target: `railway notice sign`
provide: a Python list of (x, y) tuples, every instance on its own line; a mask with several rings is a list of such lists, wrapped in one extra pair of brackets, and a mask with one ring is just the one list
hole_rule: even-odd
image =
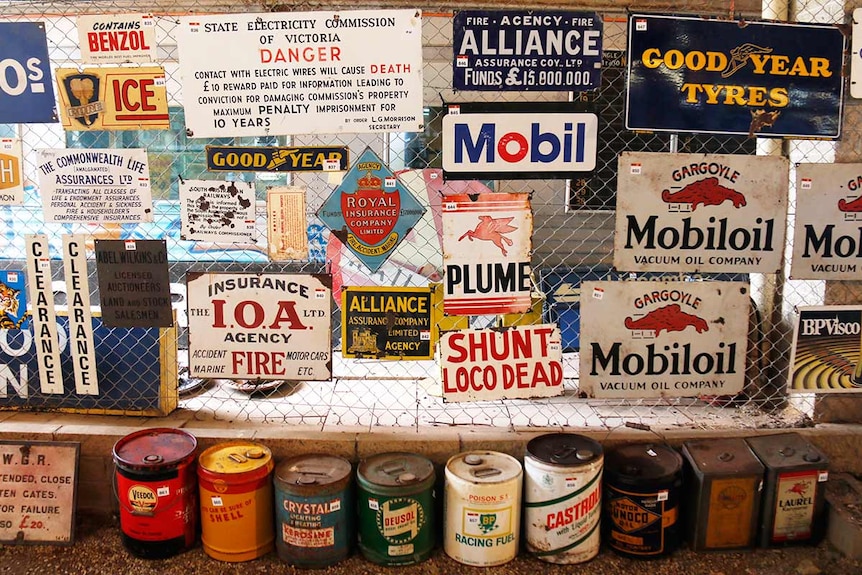
[(500, 331), (487, 329), (483, 330), (462, 330), (443, 333), (440, 342), (440, 362), (442, 369), (443, 395), (445, 401), (450, 402), (557, 396), (563, 393), (562, 352), (559, 329), (550, 323), (530, 326), (519, 326)]
[(623, 152), (618, 158), (618, 182), (614, 244), (614, 265), (617, 270), (629, 272), (647, 272), (774, 273), (782, 268), (787, 207), (789, 162), (786, 158), (770, 156), (642, 153)]
[(331, 274), (246, 273), (210, 273), (188, 272), (187, 278), (189, 309), (189, 368), (191, 377), (254, 380), (329, 380), (332, 372), (331, 345)]
[(70, 545), (74, 542), (74, 525), (77, 489), (77, 475), (80, 444), (73, 442), (29, 441), (4, 441), (0, 442), (0, 544), (47, 544)]
[(416, 132), (423, 131), (422, 12), (416, 9), (203, 15), (181, 16), (177, 34), (183, 98), (194, 105), (186, 106), (186, 127), (195, 138), (341, 133)]
[(453, 18), (453, 39), (454, 51), (453, 86), (458, 90), (528, 91), (535, 90), (558, 91), (582, 91), (596, 89), (601, 84), (602, 40), (603, 21), (596, 12), (502, 10), (492, 11), (466, 10), (456, 12)]
[(493, 193), (474, 196), (462, 194), (443, 197), (442, 218), (444, 263), (444, 310), (447, 315), (474, 315), (522, 313), (530, 309), (531, 303), (530, 255), (533, 218), (528, 194)]
[(749, 285), (741, 282), (629, 281), (588, 281), (581, 284), (580, 353), (580, 390), (595, 398), (637, 398), (675, 396), (733, 395), (741, 391), (744, 384), (749, 317)]
[(862, 317), (862, 306), (799, 306), (790, 364), (788, 391), (792, 393), (811, 393), (862, 392)]
[(180, 182), (179, 193), (181, 220), (181, 239), (185, 240), (219, 242), (256, 243), (258, 233), (255, 227), (255, 191), (253, 182), (232, 182), (208, 180), (184, 180)]

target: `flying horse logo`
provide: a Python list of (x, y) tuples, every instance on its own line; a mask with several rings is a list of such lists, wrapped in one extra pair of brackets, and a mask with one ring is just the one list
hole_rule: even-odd
[(493, 218), (489, 216), (479, 216), (480, 223), (472, 230), (468, 231), (458, 238), (458, 242), (468, 237), (471, 241), (475, 239), (491, 242), (500, 249), (503, 255), (507, 255), (507, 251), (505, 245), (512, 246), (514, 241), (503, 235), (509, 233), (519, 228), (509, 225), (515, 217)]

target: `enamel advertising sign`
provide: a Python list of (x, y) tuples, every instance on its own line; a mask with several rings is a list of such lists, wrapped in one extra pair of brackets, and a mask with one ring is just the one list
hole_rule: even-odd
[(145, 149), (37, 149), (37, 166), (45, 222), (132, 223), (153, 221), (153, 214), (147, 153)]
[(589, 281), (581, 284), (580, 390), (592, 397), (617, 399), (672, 396), (731, 395), (739, 393), (744, 385), (749, 316), (750, 289), (747, 283), (718, 281), (714, 282), (647, 281), (597, 282)]
[(5, 80), (0, 83), (0, 123), (12, 124), (19, 123), (53, 123), (58, 121), (52, 82), (45, 26), (44, 22), (1, 22), (0, 27), (0, 76)]
[(450, 105), (443, 119), (443, 139), (442, 165), (446, 179), (479, 179), (497, 177), (507, 179), (568, 178), (579, 172), (589, 172), (596, 168), (598, 129), (598, 118), (596, 114), (576, 111), (580, 106), (536, 103), (526, 106), (509, 106), (509, 111), (494, 111), (498, 106), (488, 105), (485, 112), (474, 111), (478, 106)]
[(421, 218), (426, 208), (422, 206), (404, 185), (371, 149), (367, 148), (347, 173), (339, 186), (318, 210), (317, 215), (339, 240), (344, 244), (373, 272), (381, 266), (405, 236)]
[(22, 148), (21, 140), (16, 138), (0, 138), (0, 205), (19, 205), (23, 203), (24, 199)]
[(711, 133), (771, 137), (836, 139), (840, 136), (844, 86), (843, 57), (846, 45), (846, 34), (836, 25), (797, 24), (709, 20), (704, 18), (635, 14), (628, 18), (628, 83), (626, 93), (626, 129), (633, 130)]
[(773, 273), (783, 267), (789, 162), (785, 157), (767, 156), (643, 153), (624, 152), (619, 156), (614, 251), (614, 267), (621, 271), (761, 273)]
[(181, 239), (186, 240), (231, 243), (255, 243), (258, 235), (255, 224), (255, 190), (253, 182), (233, 182), (206, 180), (182, 180), (179, 187), (179, 198), (181, 218)]
[(474, 196), (464, 194), (447, 196), (443, 200), (442, 220), (444, 264), (444, 310), (446, 315), (476, 315), (522, 313), (530, 309), (531, 303), (530, 255), (533, 218), (528, 194), (493, 193)]
[(343, 357), (386, 359), (432, 359), (435, 345), (433, 323), (436, 318), (435, 303), (434, 290), (430, 287), (346, 287), (342, 289), (342, 353)]
[(512, 327), (504, 330), (465, 330), (446, 332), (441, 335), (440, 346), (440, 363), (442, 368), (443, 398), (447, 402), (497, 400), (502, 399), (557, 396), (563, 394), (563, 376), (562, 355), (559, 330), (555, 325), (541, 324), (537, 325)]
[(466, 10), (455, 13), (453, 20), (453, 44), (455, 48), (453, 74), (453, 86), (457, 90), (525, 91), (535, 90), (556, 91), (583, 91), (598, 88), (601, 82), (602, 44), (603, 19), (594, 12), (502, 10), (495, 11)]
[(322, 274), (250, 273), (207, 273), (189, 272), (187, 276), (189, 311), (189, 363), (190, 377), (256, 380), (329, 380), (332, 372), (331, 343), (331, 276)]
[(788, 390), (792, 393), (815, 393), (862, 392), (862, 307), (858, 306), (800, 306), (794, 333), (794, 341), (791, 358)]
[(791, 279), (840, 280), (859, 280), (862, 269), (862, 164), (799, 164), (797, 168), (796, 208), (793, 249), (790, 274)]
[(349, 149), (345, 147), (244, 147), (206, 146), (207, 171), (244, 171), (277, 172), (314, 171), (347, 171), (349, 161)]
[(116, 14), (82, 15), (77, 17), (77, 25), (82, 63), (89, 64), (149, 63), (155, 60), (156, 46), (155, 18), (150, 14)]
[(419, 132), (423, 131), (422, 13), (419, 9), (342, 11), (284, 12), (180, 16), (177, 37), (183, 98), (195, 104), (186, 108), (186, 127), (193, 138), (276, 135), (398, 132)]
[(61, 68), (56, 71), (63, 127), (67, 130), (138, 130), (170, 128), (164, 68), (152, 66), (148, 67), (115, 67), (78, 69), (74, 68)]

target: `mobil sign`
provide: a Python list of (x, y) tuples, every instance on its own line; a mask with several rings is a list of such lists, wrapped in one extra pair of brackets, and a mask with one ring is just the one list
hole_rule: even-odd
[(469, 401), (558, 396), (563, 393), (562, 353), (559, 329), (553, 324), (515, 327), (501, 331), (491, 330), (463, 330), (447, 332), (440, 339), (440, 361), (442, 369), (443, 396), (445, 401)]
[(443, 167), (445, 178), (466, 179), (498, 176), (507, 179), (523, 179), (556, 177), (567, 178), (578, 172), (587, 172), (595, 169), (597, 152), (598, 118), (592, 113), (562, 110), (556, 107), (548, 109), (538, 108), (526, 113), (522, 111), (470, 113), (462, 114), (458, 106), (450, 106), (443, 120)]

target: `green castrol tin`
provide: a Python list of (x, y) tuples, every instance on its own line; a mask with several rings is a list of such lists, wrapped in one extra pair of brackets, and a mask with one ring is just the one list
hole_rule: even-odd
[(433, 463), (426, 458), (418, 455), (398, 452), (374, 455), (360, 462), (357, 471), (357, 487), (358, 541), (360, 551), (367, 560), (386, 566), (408, 565), (418, 563), (429, 558), (435, 544), (436, 523), (435, 496), (434, 488), (436, 478)]

